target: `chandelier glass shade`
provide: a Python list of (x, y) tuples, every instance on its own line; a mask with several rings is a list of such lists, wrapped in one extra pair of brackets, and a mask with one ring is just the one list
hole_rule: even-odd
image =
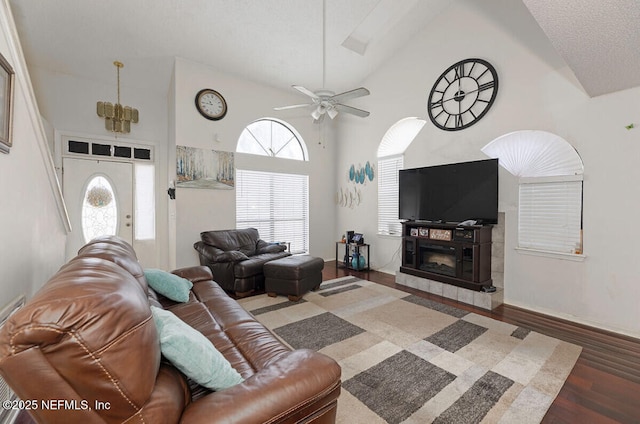
[(115, 61), (114, 64), (117, 69), (117, 103), (113, 104), (110, 102), (97, 101), (97, 112), (98, 116), (105, 119), (105, 128), (109, 131), (119, 133), (130, 133), (131, 123), (138, 123), (139, 115), (138, 110), (129, 106), (123, 106), (120, 102), (120, 70), (124, 65), (120, 61)]

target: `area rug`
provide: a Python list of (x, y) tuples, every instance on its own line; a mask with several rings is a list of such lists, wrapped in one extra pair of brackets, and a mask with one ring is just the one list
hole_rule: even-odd
[(319, 291), (308, 293), (298, 303), (281, 296), (274, 298), (263, 295), (242, 299), (238, 301), (261, 322), (292, 348), (310, 348), (334, 358), (342, 367), (342, 390), (338, 404), (338, 423), (355, 423), (539, 423), (557, 395), (580, 354), (580, 347), (532, 331), (351, 276), (323, 282)]

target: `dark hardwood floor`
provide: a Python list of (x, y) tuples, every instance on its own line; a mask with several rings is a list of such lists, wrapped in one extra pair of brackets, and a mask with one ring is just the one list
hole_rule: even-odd
[(544, 418), (543, 423), (576, 423), (585, 424), (608, 423), (640, 423), (640, 340), (574, 323), (507, 305), (488, 311), (404, 286), (396, 284), (394, 275), (373, 271), (359, 272), (335, 266), (335, 261), (326, 262), (323, 272), (323, 281), (344, 276), (351, 275), (466, 310), (498, 320), (510, 323), (582, 346), (583, 350), (575, 366), (557, 397)]

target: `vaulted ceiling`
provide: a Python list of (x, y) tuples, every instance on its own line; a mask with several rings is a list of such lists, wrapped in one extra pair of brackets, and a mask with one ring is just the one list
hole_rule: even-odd
[[(126, 64), (122, 72), (123, 86), (129, 78), (142, 88), (166, 90), (170, 80), (174, 57), (181, 57), (210, 66), (217, 70), (285, 89), (296, 83), (314, 89), (321, 88), (326, 78), (326, 86), (337, 92), (358, 86), (368, 75), (387, 61), (406, 42), (446, 8), (457, 2), (469, 3), (473, 0), (326, 0), (326, 31), (323, 38), (323, 0), (55, 0), (9, 0), (28, 65), (78, 77), (112, 82), (115, 70), (111, 63), (118, 59)], [(640, 3), (636, 0), (482, 0), (482, 8), (499, 8), (502, 1), (522, 1), (591, 97), (640, 85), (640, 28)]]

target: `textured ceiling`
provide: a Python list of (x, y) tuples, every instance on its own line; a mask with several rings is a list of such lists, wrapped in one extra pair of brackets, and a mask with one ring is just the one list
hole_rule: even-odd
[[(288, 88), (293, 84), (303, 85), (311, 89), (323, 88), (323, 0), (100, 0), (10, 0), (11, 6), (28, 64), (58, 72), (87, 78), (112, 81), (115, 70), (111, 63), (117, 59), (126, 64), (121, 74), (125, 85), (127, 78), (147, 84), (147, 88), (168, 87), (174, 57), (181, 57), (210, 66), (218, 70), (277, 87)], [(353, 88), (380, 65), (448, 4), (449, 0), (353, 0), (326, 0), (326, 87), (338, 92)], [(341, 45), (349, 38), (358, 44), (359, 53)]]
[(562, 56), (586, 91), (591, 97), (629, 88), (640, 86), (640, 0), (522, 0), (526, 5), (557, 51)]
[[(296, 83), (312, 89), (322, 88), (323, 70), (322, 0), (78, 0), (9, 0), (28, 65), (92, 80), (112, 82), (115, 71), (112, 62), (116, 59), (126, 63), (121, 75), (124, 87), (131, 81), (141, 88), (166, 92), (172, 73), (174, 57), (182, 57), (243, 78), (285, 89)], [(640, 85), (640, 30), (636, 27), (640, 19), (640, 0), (522, 0), (559, 53), (570, 67), (589, 95), (593, 96)], [(490, 12), (504, 6), (501, 2), (518, 0), (408, 0), (326, 0), (326, 88), (339, 92), (359, 86), (368, 75), (381, 66), (414, 35), (451, 4), (462, 3)]]

